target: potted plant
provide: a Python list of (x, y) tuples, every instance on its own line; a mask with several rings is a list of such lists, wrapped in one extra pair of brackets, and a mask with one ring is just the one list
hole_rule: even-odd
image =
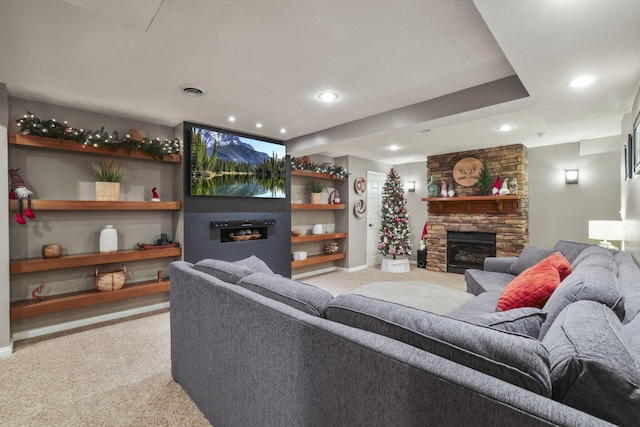
[(120, 198), (120, 181), (126, 178), (126, 167), (121, 163), (108, 158), (99, 162), (90, 163), (87, 167), (87, 171), (92, 178), (96, 181), (96, 200), (101, 201), (118, 201)]
[(311, 203), (314, 204), (320, 204), (321, 202), (321, 193), (325, 190), (326, 186), (319, 181), (315, 180), (309, 183), (308, 188), (311, 193)]

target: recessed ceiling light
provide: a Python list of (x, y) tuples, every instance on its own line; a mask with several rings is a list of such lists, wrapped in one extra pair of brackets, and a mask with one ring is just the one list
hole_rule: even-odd
[(501, 126), (497, 129), (503, 132), (507, 132), (513, 129), (513, 126), (508, 124), (505, 124)]
[(261, 128), (262, 126), (262, 124), (260, 123), (256, 123), (256, 128)]
[(285, 128), (281, 128), (280, 131), (281, 134), (285, 134), (286, 133), (286, 129)]
[(584, 75), (576, 78), (572, 80), (567, 83), (567, 86), (574, 88), (582, 88), (591, 85), (595, 80), (595, 76)]
[(179, 90), (184, 94), (190, 96), (205, 96), (207, 93), (206, 89), (205, 89), (196, 85), (188, 84), (185, 84), (178, 86), (178, 90)]
[(332, 102), (338, 99), (340, 97), (337, 93), (329, 91), (325, 91), (327, 92), (322, 92), (318, 94), (318, 98), (326, 102)]
[(394, 151), (398, 150), (400, 147), (398, 145), (394, 144), (388, 147), (389, 150)]
[(233, 116), (229, 116), (228, 119), (229, 122), (235, 122), (236, 118)]

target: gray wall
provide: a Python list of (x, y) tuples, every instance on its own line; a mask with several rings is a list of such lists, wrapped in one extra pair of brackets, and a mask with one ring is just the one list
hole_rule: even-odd
[[(560, 239), (597, 243), (588, 239), (588, 221), (596, 219), (607, 220), (620, 220), (620, 179), (621, 153), (617, 151), (596, 154), (580, 155), (580, 142), (528, 149), (528, 171), (530, 208), (529, 213), (529, 243), (551, 247)], [(564, 169), (579, 169), (579, 183), (572, 185), (565, 184)], [(612, 242), (618, 246), (621, 242)]]
[[(9, 235), (9, 206), (8, 197), (0, 197), (0, 236), (4, 236), (0, 240), (0, 284), (4, 284), (0, 288), (0, 356), (11, 354), (8, 348), (11, 344), (10, 329), (10, 293), (8, 284), (9, 282), (9, 239), (5, 237)], [(6, 86), (5, 84), (0, 83), (0, 153), (7, 153), (8, 151), (7, 134), (7, 130), (9, 118), (9, 99)], [(3, 154), (0, 158), (0, 188), (7, 189), (9, 188), (8, 169), (8, 160), (7, 156)]]

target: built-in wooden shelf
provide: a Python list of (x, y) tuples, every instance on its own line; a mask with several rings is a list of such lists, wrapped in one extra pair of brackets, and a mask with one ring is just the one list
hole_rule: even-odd
[(346, 178), (340, 178), (326, 173), (322, 173), (313, 171), (303, 170), (292, 170), (290, 175), (294, 176), (309, 177), (321, 179), (330, 179), (338, 181), (344, 181)]
[(503, 196), (465, 196), (446, 198), (423, 198), (420, 200), (428, 202), (428, 213), (433, 214), (462, 213), (476, 214), (477, 213), (493, 213), (497, 214), (516, 213), (518, 208), (518, 202), (522, 197), (515, 195), (507, 195)]
[(180, 247), (172, 248), (145, 250), (125, 250), (107, 254), (95, 253), (90, 253), (67, 255), (56, 258), (33, 258), (10, 260), (10, 273), (15, 274), (80, 267), (131, 261), (155, 259), (181, 256), (182, 252)]
[(8, 143), (23, 146), (59, 150), (106, 155), (116, 157), (121, 157), (179, 163), (183, 160), (181, 154), (165, 154), (161, 160), (153, 157), (148, 154), (136, 151), (127, 152), (126, 150), (113, 151), (105, 147), (95, 147), (91, 145), (85, 145), (81, 142), (56, 138), (51, 138), (29, 135), (25, 135), (13, 133), (8, 133)]
[[(75, 200), (53, 200), (31, 199), (32, 209), (39, 211), (77, 211), (100, 210), (146, 210), (179, 211), (181, 208), (181, 202), (175, 201), (163, 201), (159, 202), (141, 201), (97, 201)], [(18, 210), (18, 200), (10, 200), (10, 210)], [(22, 206), (26, 206), (25, 202)]]
[(320, 241), (346, 238), (348, 233), (325, 233), (327, 234), (307, 235), (295, 236), (291, 238), (291, 243), (299, 243)]
[(335, 254), (328, 254), (312, 255), (307, 257), (307, 259), (298, 261), (292, 261), (291, 266), (293, 268), (322, 263), (325, 262), (329, 262), (346, 258), (346, 253), (337, 253)]
[(290, 207), (294, 210), (342, 210), (346, 208), (346, 204), (319, 204), (297, 203), (292, 203)]
[(170, 285), (169, 279), (161, 282), (150, 281), (128, 284), (121, 289), (115, 291), (103, 292), (95, 290), (90, 290), (70, 293), (47, 297), (41, 301), (31, 300), (33, 299), (12, 302), (10, 306), (10, 319), (12, 320), (36, 316), (81, 307), (99, 304), (148, 295), (161, 293), (169, 291)]

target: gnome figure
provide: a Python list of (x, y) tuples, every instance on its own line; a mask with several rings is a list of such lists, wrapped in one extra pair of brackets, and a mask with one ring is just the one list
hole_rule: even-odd
[(499, 194), (501, 187), (501, 182), (500, 175), (499, 172), (496, 180), (492, 189), (492, 195), (496, 196), (497, 195)]
[(10, 198), (17, 198), (18, 200), (19, 211), (16, 215), (16, 222), (20, 224), (26, 224), (26, 221), (23, 216), (23, 200), (27, 199), (27, 207), (24, 211), (24, 216), (31, 219), (36, 218), (31, 208), (31, 199), (33, 192), (27, 188), (19, 173), (19, 169), (9, 169), (9, 173), (11, 180), (11, 187)]
[(508, 188), (508, 184), (509, 178), (505, 178), (502, 184), (502, 186), (499, 192), (499, 195), (508, 195), (510, 194), (510, 190)]

